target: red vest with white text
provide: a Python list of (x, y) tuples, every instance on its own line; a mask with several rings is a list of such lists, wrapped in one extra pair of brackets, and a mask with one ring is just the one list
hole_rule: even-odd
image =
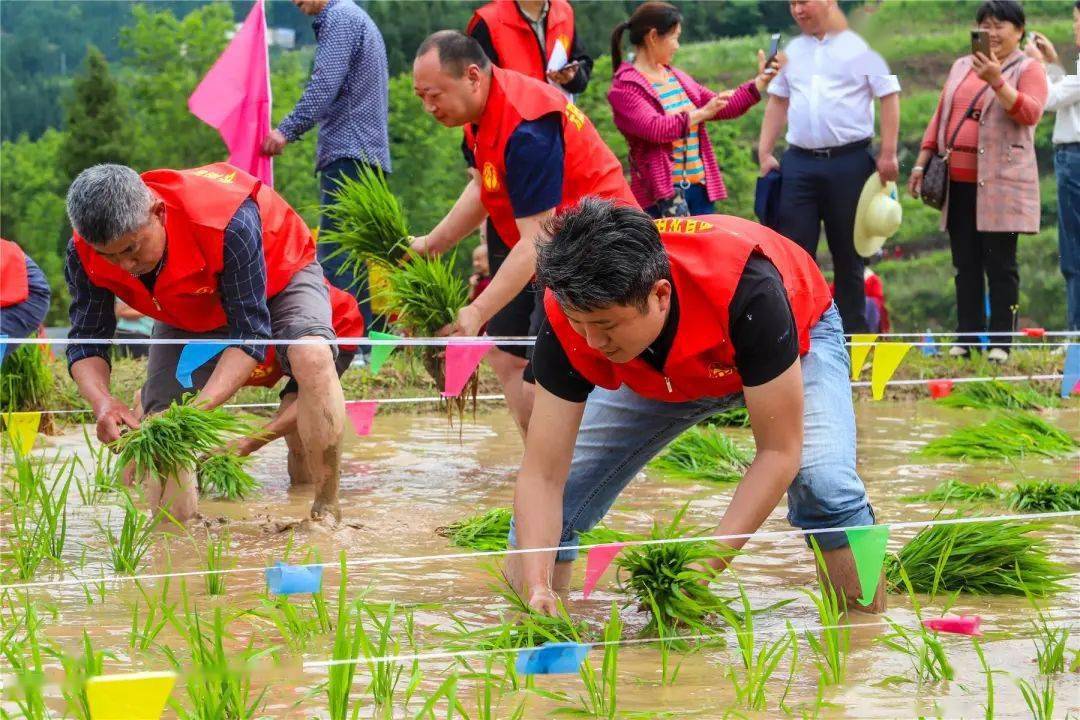
[(489, 96), (475, 133), (470, 125), (465, 128), (466, 141), (473, 151), (481, 183), (481, 200), (501, 239), (512, 248), (520, 238), (506, 185), (505, 149), (510, 137), (521, 122), (535, 120), (550, 113), (560, 112), (564, 147), (562, 199), (556, 210), (574, 206), (585, 196), (594, 196), (635, 208), (637, 204), (624, 177), (619, 161), (603, 141), (589, 119), (557, 89), (548, 84), (514, 72), (492, 67), (492, 78)]
[(18, 244), (0, 238), (0, 307), (8, 307), (25, 301), (29, 296), (29, 289), (25, 255)]
[(625, 384), (641, 396), (660, 401), (682, 402), (705, 397), (720, 397), (742, 391), (742, 380), (735, 366), (735, 355), (729, 330), (729, 307), (748, 258), (756, 251), (771, 261), (782, 277), (798, 330), (800, 356), (810, 349), (809, 331), (832, 303), (828, 286), (812, 257), (793, 242), (765, 227), (737, 217), (714, 215), (656, 220), (669, 260), (679, 307), (678, 328), (662, 373), (638, 357), (626, 363), (614, 363), (587, 344), (585, 338), (574, 330), (549, 289), (545, 296), (546, 317), (574, 368), (591, 383), (612, 390)]
[(498, 58), (499, 67), (515, 71), (546, 82), (546, 70), (556, 42), (561, 42), (569, 57), (574, 35), (574, 12), (567, 0), (550, 0), (545, 26), (545, 47), (541, 50), (538, 37), (514, 0), (495, 0), (478, 8), (468, 24), (467, 31), (470, 35), (478, 21), (483, 19), (489, 31), (492, 43)]

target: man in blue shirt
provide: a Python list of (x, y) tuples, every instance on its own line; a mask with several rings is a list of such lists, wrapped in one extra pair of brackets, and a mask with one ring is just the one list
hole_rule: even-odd
[[(388, 130), (388, 71), (385, 47), (380, 31), (368, 14), (351, 0), (292, 0), (302, 12), (314, 18), (313, 25), (317, 46), (310, 80), (296, 106), (263, 141), (263, 153), (270, 155), (280, 154), (287, 143), (295, 141), (315, 125), (319, 125), (316, 169), (320, 174), (321, 203), (326, 205), (333, 201), (329, 193), (335, 190), (339, 179), (357, 177), (363, 164), (375, 166), (388, 173), (391, 169)], [(353, 292), (357, 299), (367, 327), (372, 327), (367, 273), (357, 276), (342, 269), (343, 256), (328, 258), (335, 247), (319, 244), (318, 257), (327, 278), (333, 285)], [(333, 221), (323, 214), (320, 223), (321, 232), (335, 227)]]

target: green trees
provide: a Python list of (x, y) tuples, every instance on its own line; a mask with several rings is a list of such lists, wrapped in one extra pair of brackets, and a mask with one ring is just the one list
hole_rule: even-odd
[(66, 132), (61, 145), (60, 162), (67, 178), (73, 178), (82, 170), (93, 165), (106, 162), (127, 164), (131, 162), (132, 148), (131, 143), (132, 135), (124, 107), (120, 99), (117, 85), (110, 74), (108, 64), (103, 54), (93, 45), (87, 51), (85, 71), (75, 78), (71, 94), (65, 105)]

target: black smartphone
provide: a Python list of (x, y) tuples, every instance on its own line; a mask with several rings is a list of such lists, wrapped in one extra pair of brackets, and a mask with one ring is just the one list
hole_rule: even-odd
[(989, 58), (990, 54), (990, 40), (988, 31), (979, 29), (971, 31), (971, 51), (973, 55), (977, 52), (980, 52)]
[(766, 56), (766, 66), (773, 61), (779, 52), (781, 39), (782, 37), (780, 33), (776, 33), (771, 36), (769, 51)]

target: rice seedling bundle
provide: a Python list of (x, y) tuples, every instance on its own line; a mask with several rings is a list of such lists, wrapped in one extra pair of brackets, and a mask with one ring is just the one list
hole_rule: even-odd
[(670, 475), (721, 482), (736, 482), (740, 480), (753, 459), (751, 453), (742, 449), (722, 433), (709, 428), (692, 427), (674, 440), (661, 455), (649, 463), (652, 467)]
[(337, 188), (329, 193), (333, 202), (323, 207), (322, 212), (336, 224), (336, 229), (323, 231), (319, 239), (323, 243), (338, 245), (329, 257), (343, 256), (343, 266), (355, 274), (366, 269), (368, 260), (392, 266), (405, 256), (408, 245), (408, 225), (402, 205), (391, 191), (381, 170), (370, 166), (361, 166), (358, 178), (339, 178)]
[(54, 377), (43, 348), (36, 345), (22, 344), (8, 351), (0, 367), (0, 410), (7, 412), (29, 411), (46, 409), (45, 403), (54, 386)]
[(1063, 512), (1080, 510), (1080, 481), (1069, 483), (1045, 480), (1043, 481), (1028, 481), (1017, 483), (1015, 487), (1005, 495), (1009, 509), (1024, 513), (1039, 512)]
[(983, 382), (964, 383), (949, 395), (937, 401), (940, 405), (957, 408), (1021, 410), (1039, 410), (1057, 406), (1057, 401), (1052, 395), (1044, 394), (1029, 385), (992, 380)]
[[(462, 519), (443, 527), (437, 528), (436, 533), (449, 539), (454, 546), (482, 552), (494, 552), (507, 549), (508, 534), (511, 526), (512, 510), (508, 508), (494, 508), (478, 515)], [(579, 543), (585, 545), (618, 542), (639, 537), (630, 533), (613, 530), (603, 526), (599, 526), (580, 534)]]
[(992, 502), (1000, 499), (1003, 491), (994, 482), (969, 483), (950, 478), (937, 486), (931, 491), (902, 498), (903, 502), (959, 502), (963, 503)]
[(1024, 412), (1013, 412), (1001, 415), (984, 424), (962, 428), (947, 436), (930, 441), (920, 452), (924, 455), (966, 459), (1003, 459), (1033, 455), (1052, 457), (1070, 453), (1080, 448), (1080, 444), (1065, 432), (1040, 418)]
[(249, 474), (245, 467), (249, 461), (250, 457), (240, 457), (232, 453), (222, 452), (206, 458), (199, 463), (197, 471), (198, 482), (200, 493), (211, 495), (223, 500), (243, 500), (258, 487), (258, 481)]
[(173, 403), (168, 409), (159, 414), (143, 419), (138, 429), (127, 432), (112, 445), (118, 453), (117, 466), (121, 469), (133, 463), (137, 478), (154, 477), (162, 481), (183, 471), (194, 471), (201, 457), (224, 446), (231, 436), (246, 432), (250, 429), (247, 423), (223, 408), (207, 410), (185, 403)]
[(901, 585), (901, 572), (906, 571), (914, 591), (934, 595), (939, 591), (969, 593), (975, 595), (1030, 595), (1040, 597), (1063, 590), (1062, 581), (1071, 575), (1067, 567), (1049, 558), (1049, 545), (1035, 534), (1048, 528), (1046, 524), (1007, 520), (996, 520), (969, 524), (939, 525), (924, 528), (896, 554), (889, 556), (886, 562), (886, 578), (893, 589)]

